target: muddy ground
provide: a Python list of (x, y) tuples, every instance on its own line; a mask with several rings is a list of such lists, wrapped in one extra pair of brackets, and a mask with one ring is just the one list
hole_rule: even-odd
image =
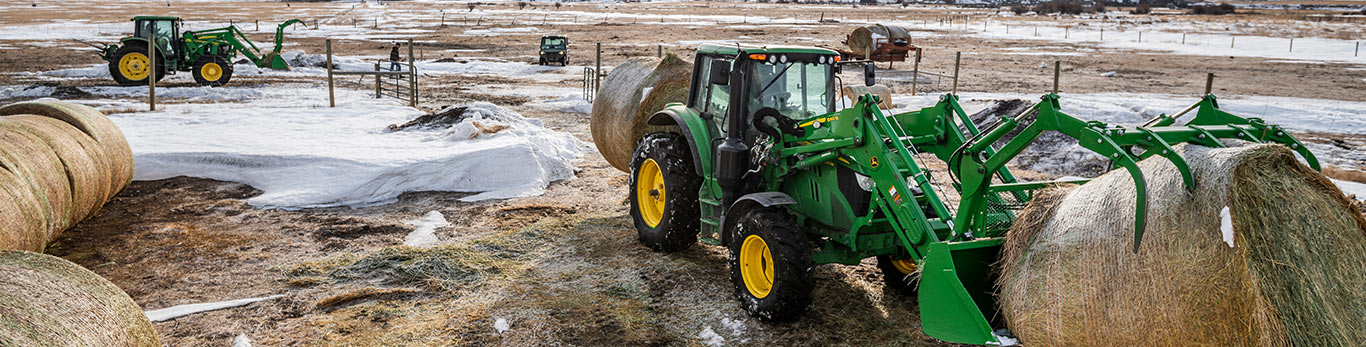
[[(95, 217), (64, 233), (48, 251), (89, 268), (120, 286), (144, 308), (284, 294), (283, 298), (156, 323), (166, 345), (226, 345), (240, 333), (265, 346), (358, 345), (699, 345), (713, 333), (732, 345), (944, 345), (920, 332), (915, 299), (886, 289), (876, 266), (817, 266), (813, 310), (796, 323), (765, 324), (745, 315), (731, 295), (724, 248), (700, 244), (676, 254), (653, 253), (638, 244), (625, 207), (626, 176), (591, 153), (578, 166), (577, 178), (553, 183), (541, 197), (460, 203), (461, 193), (425, 192), (403, 194), (397, 202), (377, 207), (311, 209), (296, 211), (255, 209), (244, 202), (260, 192), (242, 184), (184, 177), (132, 183)], [(533, 26), (571, 37), (574, 63), (588, 62), (593, 43), (605, 42), (604, 65), (612, 66), (631, 56), (654, 55), (657, 43), (669, 51), (691, 55), (681, 40), (741, 38), (757, 42), (836, 46), (853, 25), (828, 23), (803, 26), (723, 25), (688, 27), (638, 23), (651, 15), (782, 12), (789, 17), (842, 19), (905, 16), (929, 20), (958, 12), (969, 17), (989, 12), (967, 9), (821, 6), (699, 2), (678, 4), (566, 4), (558, 10), (542, 3), (522, 16), (487, 17), (480, 28)], [(1201, 57), (1104, 50), (1087, 56), (1064, 56), (1063, 91), (1158, 93), (1200, 92), (1205, 71), (1218, 71), (1217, 94), (1284, 96), (1366, 101), (1366, 70), (1347, 70), (1336, 64), (1283, 64), (1259, 58)], [(1051, 72), (1037, 67), (1046, 57), (997, 54), (1010, 47), (1036, 46), (1040, 43), (935, 35), (916, 39), (927, 51), (922, 69), (948, 73), (956, 51), (966, 52), (960, 90), (1041, 93), (1051, 85)], [(478, 11), (464, 12), (464, 5), (390, 2), (391, 12), (450, 12), (446, 28), (427, 21), (435, 32), (419, 53), (423, 58), (480, 56), (532, 62), (538, 33), (507, 33), (497, 36), (453, 36), (471, 29)], [(422, 94), (424, 110), (469, 101), (495, 102), (590, 142), (587, 116), (519, 106), (529, 99), (481, 93), (481, 86), (578, 87), (578, 81), (540, 82), (483, 76), (433, 82)], [(189, 3), (170, 8), (151, 7), (150, 12), (195, 18), (222, 10), (218, 20), (282, 19), (292, 16), (321, 19), (325, 25), (358, 25), (368, 19), (362, 14), (319, 3)], [(1, 85), (52, 83), (24, 73), (85, 66), (99, 62), (88, 49), (66, 42), (47, 48), (16, 40), (0, 41), (20, 48), (0, 50)], [(49, 7), (25, 9), (7, 0), (0, 23), (17, 26), (35, 19), (123, 18), (146, 12), (105, 7), (78, 14)], [(425, 250), (398, 246), (413, 227), (404, 223), (432, 211), (442, 212), (454, 225), (436, 230), (446, 245)], [(535, 21), (556, 11), (610, 11), (639, 14), (629, 22), (537, 25)], [(346, 39), (334, 43), (334, 50), (349, 55), (384, 55), (390, 41)], [(242, 77), (232, 84), (292, 84), (316, 88), (321, 80)], [(290, 47), (321, 54), (323, 40), (310, 37)], [(62, 80), (62, 86), (113, 85), (108, 80)], [(263, 43), (272, 35), (251, 31), (251, 38)], [(480, 9), (513, 9), (514, 4), (484, 5)], [(1118, 78), (1099, 77), (1104, 71), (1120, 71)], [(483, 50), (465, 53), (440, 52), (447, 49)], [(506, 332), (494, 328), (499, 319), (507, 323)]]

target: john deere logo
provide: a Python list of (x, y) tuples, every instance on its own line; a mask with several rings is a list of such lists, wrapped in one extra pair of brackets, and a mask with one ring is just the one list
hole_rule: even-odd
[(870, 161), (869, 164), (871, 168), (875, 169), (879, 167), (880, 165), (879, 161), (877, 157), (870, 157)]

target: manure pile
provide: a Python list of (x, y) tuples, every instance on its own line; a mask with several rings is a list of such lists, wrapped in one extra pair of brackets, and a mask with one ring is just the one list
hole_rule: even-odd
[(1188, 161), (1197, 182), (1193, 191), (1187, 191), (1175, 166), (1159, 157), (1140, 163), (1149, 185), (1147, 228), (1137, 253), (1133, 252), (1134, 186), (1126, 171), (1113, 171), (1084, 185), (1039, 192), (1009, 232), (1001, 260), (999, 284), (1002, 313), (1013, 333), (1030, 345), (1089, 345), (1348, 346), (1366, 341), (1366, 243), (1366, 221), (1327, 178), (1303, 165), (1289, 149), (1278, 145), (1256, 145), (1217, 149), (1187, 145), (1176, 147)]
[(647, 124), (648, 118), (669, 103), (684, 102), (687, 98), (689, 82), (691, 77), (692, 63), (679, 58), (672, 52), (661, 58), (632, 58), (614, 68), (603, 80), (592, 107), (590, 128), (593, 140), (599, 151), (612, 166), (628, 173), (632, 154), (638, 141), (647, 133), (675, 128)]
[(103, 205), (130, 182), (133, 174), (132, 154), (127, 142), (117, 127), (101, 113), (89, 106), (50, 101), (14, 103), (0, 108), (0, 249), (40, 251), (61, 232), (96, 213)]

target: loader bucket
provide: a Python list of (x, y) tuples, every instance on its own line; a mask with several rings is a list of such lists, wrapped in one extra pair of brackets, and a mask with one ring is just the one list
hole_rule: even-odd
[(290, 66), (288, 64), (280, 55), (273, 53), (268, 53), (264, 58), (263, 56), (262, 62), (266, 62), (266, 66), (259, 66), (262, 67), (266, 67), (277, 70), (290, 70)]
[(999, 318), (994, 290), (996, 276), (991, 267), (999, 257), (1003, 238), (987, 238), (964, 242), (937, 242), (930, 245), (921, 269), (918, 298), (922, 328), (927, 335), (942, 340), (955, 343), (1000, 345), (1013, 343), (995, 334), (993, 327), (1004, 327)]

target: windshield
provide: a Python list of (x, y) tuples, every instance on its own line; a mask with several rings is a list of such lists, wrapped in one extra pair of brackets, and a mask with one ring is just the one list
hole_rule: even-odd
[(560, 38), (555, 38), (551, 39), (547, 39), (543, 40), (543, 46), (559, 46), (564, 45), (564, 39)]
[(754, 64), (756, 83), (751, 89), (751, 113), (768, 106), (793, 119), (802, 119), (821, 114), (832, 112), (832, 100), (831, 65), (801, 62), (791, 62), (783, 64), (760, 63)]

